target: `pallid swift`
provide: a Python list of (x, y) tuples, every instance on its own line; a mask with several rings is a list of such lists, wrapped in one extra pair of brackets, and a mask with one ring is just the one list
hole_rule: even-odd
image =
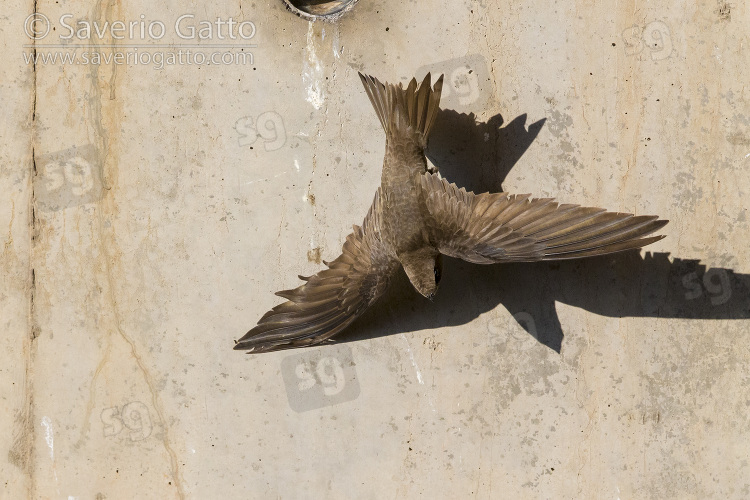
[(360, 73), (361, 80), (386, 134), (386, 148), (381, 181), (361, 228), (356, 225), (344, 244), (341, 255), (331, 262), (324, 262), (328, 268), (310, 277), (299, 276), (305, 283), (297, 288), (275, 293), (288, 300), (266, 313), (255, 326), (235, 344), (234, 349), (256, 353), (321, 344), (342, 331), (383, 295), (395, 273), (402, 267), (416, 290), (431, 301), (438, 290), (442, 273), (442, 254), (479, 264), (569, 259), (601, 255), (639, 248), (659, 240), (664, 236), (648, 236), (668, 223), (655, 216), (641, 216), (557, 203), (552, 199), (530, 199), (529, 195), (468, 192), (445, 180), (428, 167), (424, 152), (430, 131), (438, 113), (443, 77), (431, 87), (429, 72), (420, 85), (413, 78), (407, 88), (386, 83)]

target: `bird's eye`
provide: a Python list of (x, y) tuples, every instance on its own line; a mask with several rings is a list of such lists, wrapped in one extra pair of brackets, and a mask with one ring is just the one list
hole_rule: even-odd
[(441, 278), (441, 272), (440, 268), (436, 266), (435, 268), (434, 266), (434, 271), (435, 281), (437, 285), (440, 282)]

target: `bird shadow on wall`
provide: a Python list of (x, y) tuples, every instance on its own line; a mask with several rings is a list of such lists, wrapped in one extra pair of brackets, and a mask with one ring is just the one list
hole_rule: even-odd
[[(457, 259), (445, 258), (444, 275), (436, 300), (432, 304), (414, 291), (402, 270), (386, 295), (339, 337), (337, 342), (347, 342), (401, 333), (467, 324), (501, 304), (512, 314), (512, 319), (541, 343), (559, 353), (564, 335), (556, 310), (557, 301), (592, 313), (612, 318), (633, 317), (698, 319), (750, 319), (750, 275), (737, 274), (731, 269), (707, 267), (692, 259), (669, 259), (669, 254), (632, 251), (587, 259), (494, 265), (474, 265)], [(521, 115), (502, 127), (503, 119), (499, 114), (484, 123), (476, 123), (474, 116), (441, 109), (426, 154), (445, 178), (474, 192), (501, 191), (504, 179), (541, 130), (544, 119), (525, 127), (526, 115)], [(489, 329), (489, 322), (477, 322), (477, 328)]]
[(501, 192), (503, 182), (513, 167), (537, 137), (547, 119), (542, 119), (526, 127), (527, 114), (521, 114), (503, 127), (504, 121), (500, 114), (493, 116), (486, 122), (477, 122), (474, 114), (462, 114), (452, 110), (440, 110), (430, 135), (429, 143), (425, 153), (429, 160), (438, 167), (442, 176), (468, 191), (481, 192)]

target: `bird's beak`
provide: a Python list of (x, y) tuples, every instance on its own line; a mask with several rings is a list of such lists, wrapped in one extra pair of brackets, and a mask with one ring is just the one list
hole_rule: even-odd
[(428, 298), (432, 303), (434, 300), (435, 294), (433, 293), (430, 294), (425, 297)]

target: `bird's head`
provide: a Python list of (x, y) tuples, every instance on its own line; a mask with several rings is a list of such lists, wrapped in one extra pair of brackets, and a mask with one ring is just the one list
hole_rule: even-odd
[(442, 275), (442, 255), (434, 249), (430, 248), (425, 248), (414, 251), (405, 253), (399, 257), (406, 273), (415, 289), (426, 298), (433, 300), (438, 288)]

